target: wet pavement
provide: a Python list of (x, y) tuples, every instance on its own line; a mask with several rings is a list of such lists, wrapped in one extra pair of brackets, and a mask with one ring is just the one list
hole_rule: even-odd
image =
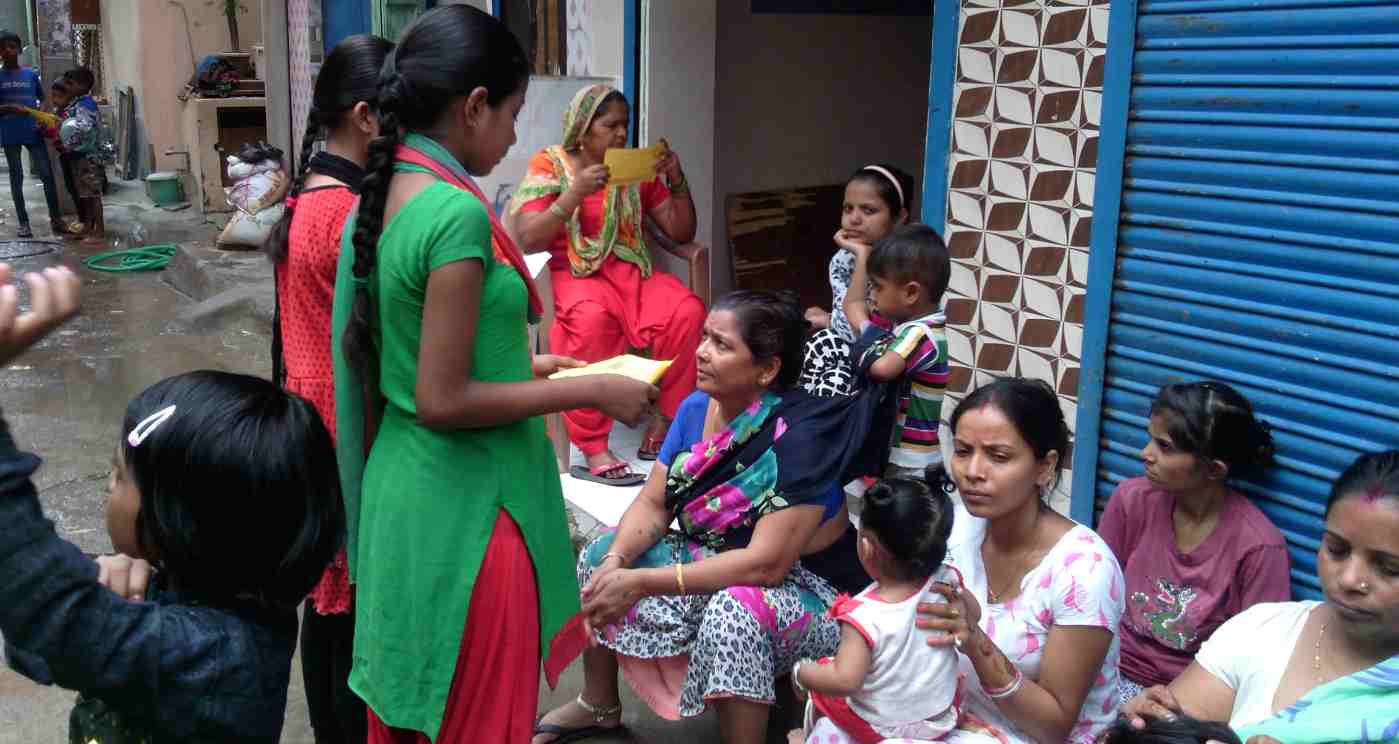
[[(200, 301), (238, 282), (268, 281), (270, 274), (257, 256), (219, 252), (211, 244), (219, 228), (194, 211), (168, 212), (152, 207), (138, 183), (113, 181), (113, 192), (105, 201), (109, 245), (93, 246), (50, 239), (43, 197), (37, 181), (26, 178), (26, 200), (39, 244), (28, 247), (54, 250), (7, 260), (19, 274), (62, 264), (79, 273), (83, 280), (83, 312), (38, 346), (0, 370), (0, 405), (21, 447), (43, 456), (44, 464), (35, 477), (43, 507), (61, 535), (91, 555), (112, 550), (105, 526), (104, 487), (126, 404), (139, 391), (166, 376), (197, 369), (217, 369), (263, 375), (270, 373), (267, 313), (249, 304), (192, 327), (179, 319)], [(74, 692), (39, 686), (0, 666), (0, 744), (64, 741)], [(145, 243), (179, 242), (198, 265), (193, 277), (174, 265), (168, 271), (119, 274), (96, 272), (82, 266), (82, 260), (107, 249), (127, 247), (125, 237), (136, 222), (146, 229)], [(718, 727), (713, 715), (681, 723), (659, 720), (623, 684), (624, 720), (639, 741), (718, 742)], [(298, 660), (294, 663), (283, 742), (294, 744), (312, 743)], [(567, 670), (556, 692), (541, 684), (540, 713), (571, 699), (582, 689), (580, 663)], [(8, 188), (0, 191), (0, 255), (18, 248), (9, 242), (15, 228)], [(585, 533), (595, 530), (597, 524), (582, 514), (578, 520)], [(619, 426), (619, 436), (638, 436)]]

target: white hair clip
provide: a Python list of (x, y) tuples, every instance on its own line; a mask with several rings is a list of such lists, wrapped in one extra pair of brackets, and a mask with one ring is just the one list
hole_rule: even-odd
[(130, 447), (139, 447), (145, 439), (149, 437), (156, 429), (176, 412), (176, 405), (170, 405), (153, 413), (137, 424), (127, 436), (127, 441)]

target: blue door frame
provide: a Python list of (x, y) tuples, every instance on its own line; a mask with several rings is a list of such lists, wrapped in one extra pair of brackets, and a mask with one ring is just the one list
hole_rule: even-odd
[[(1137, 0), (1120, 0), (1110, 14), (1094, 199), (1084, 318), (1104, 318), (1108, 317), (1113, 281), (1093, 281), (1097, 277), (1112, 276), (1115, 272), (1131, 76), (1137, 24)], [(1103, 392), (1109, 323), (1085, 323), (1080, 357), (1081, 361), (1075, 441), (1088, 445), (1074, 447), (1072, 467), (1071, 518), (1087, 526), (1094, 523), (1095, 493), (1102, 419)]]
[(952, 110), (956, 65), (960, 0), (934, 0), (932, 47), (922, 197), (921, 221), (931, 226), (941, 234), (944, 230), (947, 205), (948, 165), (951, 140)]
[(356, 34), (369, 33), (371, 28), (371, 15), (370, 0), (331, 0), (322, 4), (323, 35), (326, 53), (345, 38)]
[[(371, 0), (323, 0), (322, 9), (323, 35), (326, 53), (345, 38), (357, 34), (372, 32), (372, 17)], [(492, 0), (490, 4), (492, 14), (499, 17), (499, 0)], [(430, 9), (438, 4), (436, 0), (425, 0), (424, 8)]]

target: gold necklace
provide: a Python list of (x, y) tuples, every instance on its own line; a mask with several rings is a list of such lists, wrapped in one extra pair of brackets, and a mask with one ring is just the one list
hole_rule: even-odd
[(991, 604), (1000, 604), (1002, 596), (1018, 584), (1019, 580), (1023, 579), (1023, 574), (1020, 573), (1020, 568), (1025, 562), (1023, 554), (1012, 564), (1011, 579), (1006, 584), (1000, 592), (994, 590), (991, 585), (991, 580), (989, 567), (987, 573), (987, 591), (988, 599)]
[(1323, 682), (1321, 666), (1321, 646), (1327, 627), (1328, 623), (1324, 621), (1320, 627), (1314, 649), (1314, 673), (1318, 685)]
[[(1000, 593), (992, 588), (989, 566), (986, 561), (984, 552), (985, 544), (983, 540), (982, 553), (983, 565), (986, 566), (987, 578), (987, 593), (988, 601), (992, 604), (1000, 604), (1005, 592), (1009, 591), (1021, 581), (1028, 569), (1022, 574), (1021, 569), (1026, 562), (1026, 557), (1034, 553), (1033, 547), (1018, 556), (1012, 564), (1011, 579)], [(1031, 531), (1032, 535), (1037, 534), (1037, 530), (1041, 513), (1037, 512), (1035, 526)]]

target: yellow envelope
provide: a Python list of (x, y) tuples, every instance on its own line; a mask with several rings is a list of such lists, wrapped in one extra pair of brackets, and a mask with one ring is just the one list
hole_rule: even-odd
[(659, 143), (645, 148), (612, 148), (605, 151), (604, 163), (610, 170), (609, 186), (626, 185), (649, 181), (657, 176), (657, 166), (660, 160), (667, 152), (667, 148), (664, 144)]
[(565, 379), (600, 374), (618, 374), (655, 385), (673, 362), (669, 360), (654, 360), (632, 355), (622, 355), (583, 367), (563, 370), (550, 375), (549, 379)]

